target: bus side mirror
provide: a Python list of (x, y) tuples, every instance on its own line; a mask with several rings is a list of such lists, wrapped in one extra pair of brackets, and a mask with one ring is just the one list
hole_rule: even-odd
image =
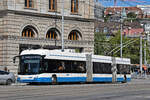
[(17, 56), (13, 57), (13, 63), (15, 63), (16, 59), (16, 57), (20, 57), (21, 56)]
[(13, 57), (13, 63), (15, 63), (16, 57)]
[(47, 55), (42, 55), (41, 58), (42, 56), (42, 60), (44, 60), (44, 57)]

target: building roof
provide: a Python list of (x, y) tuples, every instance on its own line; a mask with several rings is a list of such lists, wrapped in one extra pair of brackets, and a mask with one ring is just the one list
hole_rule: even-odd
[(106, 15), (110, 14), (114, 15), (115, 14), (121, 14), (123, 8), (125, 8), (127, 15), (129, 12), (133, 12), (139, 16), (137, 17), (141, 17), (143, 13), (141, 9), (142, 8), (134, 7), (109, 7), (108, 9), (107, 7), (104, 14)]
[(131, 35), (129, 36), (133, 35), (131, 36), (136, 35), (137, 36), (144, 32), (144, 29), (142, 28), (133, 28), (131, 29), (124, 29), (123, 32), (124, 35)]
[[(98, 31), (103, 33), (106, 28), (107, 30), (106, 34), (114, 36), (117, 31), (121, 29), (121, 23), (119, 22), (101, 22), (95, 21), (95, 31), (100, 30)], [(131, 32), (133, 34), (137, 34), (137, 35), (143, 32), (144, 31), (139, 22), (137, 21), (129, 22), (127, 21), (123, 23), (123, 30), (125, 31), (126, 35), (131, 35)]]

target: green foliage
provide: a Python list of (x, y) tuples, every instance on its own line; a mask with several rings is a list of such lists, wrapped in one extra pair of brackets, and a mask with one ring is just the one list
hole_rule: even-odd
[[(120, 31), (118, 31), (115, 36), (116, 37), (112, 37), (108, 40), (106, 39), (106, 35), (98, 33), (95, 33), (95, 54), (102, 55), (108, 55), (109, 53), (109, 56), (112, 56), (112, 54), (116, 57), (120, 57)], [(140, 52), (139, 53), (140, 49), (140, 39), (138, 38), (130, 38), (123, 36), (123, 57), (125, 58), (129, 58), (131, 59), (131, 63), (134, 64), (139, 64)], [(150, 51), (148, 47), (146, 48), (147, 50), (147, 59), (148, 59), (150, 59)], [(111, 51), (115, 48), (117, 47), (119, 47), (113, 51), (113, 53), (110, 53), (110, 51)], [(143, 50), (143, 56), (144, 54), (144, 49)], [(148, 63), (150, 63), (150, 61), (148, 60)], [(144, 44), (144, 41), (143, 39), (143, 43)], [(144, 60), (144, 55), (143, 58)], [(143, 47), (145, 46), (143, 45)]]
[(104, 22), (107, 22), (108, 20), (111, 16), (111, 14), (107, 14), (104, 18)]
[(131, 12), (127, 14), (127, 19), (128, 17), (127, 21), (132, 21), (130, 20), (134, 21), (138, 21), (137, 17), (136, 19), (137, 15), (133, 12)]
[(95, 44), (94, 49), (94, 53), (97, 54), (101, 55), (105, 55), (103, 50), (105, 49), (104, 44), (105, 42), (106, 44), (105, 40), (106, 42), (106, 38), (104, 34), (102, 33), (97, 32), (96, 34), (95, 32), (95, 34), (94, 38), (95, 36), (94, 40)]
[(127, 14), (127, 17), (130, 18), (136, 18), (137, 15), (133, 12), (131, 12)]

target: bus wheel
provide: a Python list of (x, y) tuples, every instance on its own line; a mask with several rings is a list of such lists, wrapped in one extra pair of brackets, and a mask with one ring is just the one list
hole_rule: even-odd
[(127, 83), (127, 78), (125, 74), (124, 75), (124, 79), (123, 83)]
[(54, 75), (52, 75), (52, 84), (55, 85), (57, 84), (57, 77), (54, 73)]

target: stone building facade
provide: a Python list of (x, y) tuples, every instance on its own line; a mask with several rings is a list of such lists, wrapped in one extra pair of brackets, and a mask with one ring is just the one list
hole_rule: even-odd
[[(62, 4), (62, 0), (0, 0), (0, 66), (5, 66), (12, 72), (18, 73), (17, 72), (19, 62), (19, 58), (14, 65), (13, 61), (13, 57), (19, 55), (20, 52), (25, 49), (32, 48), (39, 48), (56, 49), (56, 48), (60, 49), (61, 47), (61, 30), (62, 22), (61, 18)], [(92, 52), (93, 54), (94, 45), (93, 40), (94, 42), (94, 9), (93, 4), (94, 6), (94, 0), (64, 0), (65, 4), (64, 9), (64, 47), (67, 48), (76, 49), (80, 51), (81, 52)]]

